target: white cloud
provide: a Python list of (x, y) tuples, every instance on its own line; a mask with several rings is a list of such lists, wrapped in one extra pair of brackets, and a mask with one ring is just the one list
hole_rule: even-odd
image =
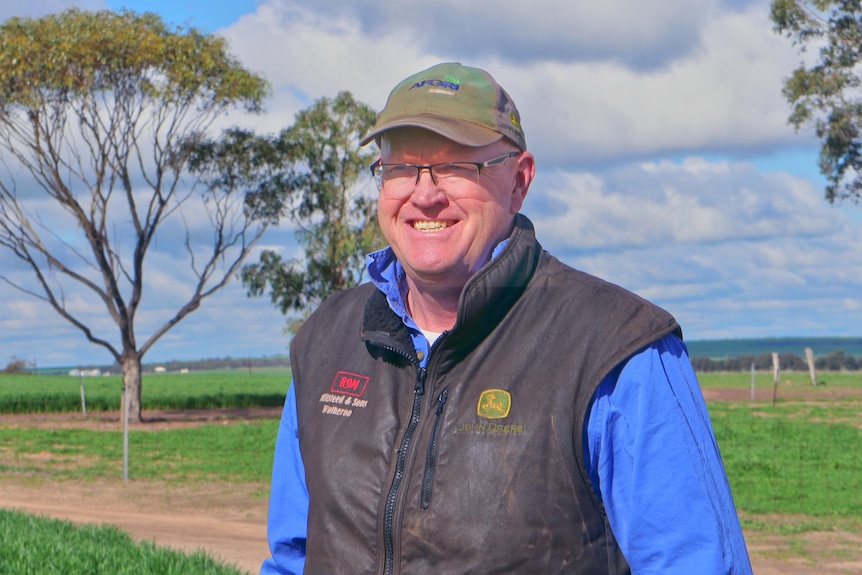
[[(551, 196), (554, 210), (541, 209), (534, 216), (540, 238), (547, 248), (569, 264), (630, 288), (695, 324), (687, 333), (698, 338), (720, 337), (730, 323), (742, 338), (746, 332), (768, 335), (798, 333), (805, 327), (828, 336), (830, 328), (844, 334), (857, 332), (857, 320), (846, 314), (849, 299), (851, 308), (862, 267), (862, 255), (856, 247), (862, 243), (862, 228), (842, 211), (833, 209), (821, 199), (821, 192), (805, 180), (774, 173), (759, 173), (746, 163), (712, 163), (694, 157), (679, 164), (667, 162), (630, 165), (603, 173), (561, 175), (548, 190), (533, 190), (532, 194)], [(525, 208), (530, 213), (531, 196)], [(542, 208), (550, 203), (539, 200)]]

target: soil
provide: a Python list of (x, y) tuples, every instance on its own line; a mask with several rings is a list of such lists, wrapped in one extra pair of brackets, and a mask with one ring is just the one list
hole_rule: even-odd
[[(144, 540), (186, 551), (204, 550), (209, 554), (250, 573), (257, 573), (261, 562), (269, 554), (266, 539), (266, 525), (268, 485), (213, 483), (196, 485), (192, 488), (154, 481), (51, 481), (0, 477), (0, 508), (13, 508), (81, 523), (112, 524), (124, 530), (137, 540)], [(745, 532), (755, 575), (839, 575), (862, 573), (862, 532), (834, 529), (827, 532), (809, 531), (791, 535), (778, 535), (770, 531)], [(280, 416), (280, 408), (271, 409), (144, 412), (145, 423), (133, 426), (153, 429), (194, 426), (217, 420), (228, 422), (251, 418)], [(114, 429), (120, 426), (117, 413), (100, 413), (83, 420), (78, 414), (0, 415), (0, 427), (19, 426), (71, 428)], [(750, 398), (748, 390), (727, 390), (705, 389), (704, 394), (709, 401), (744, 401)], [(780, 397), (787, 399), (789, 394), (803, 400), (810, 393), (801, 389), (779, 389)], [(758, 518), (762, 521), (792, 524), (795, 518)], [(862, 390), (844, 389), (854, 397), (862, 397)], [(772, 400), (770, 389), (767, 398), (758, 393), (757, 401)]]

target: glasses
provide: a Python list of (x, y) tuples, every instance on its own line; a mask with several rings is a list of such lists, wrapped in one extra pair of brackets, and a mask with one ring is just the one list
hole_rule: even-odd
[(449, 162), (426, 165), (384, 163), (379, 159), (370, 166), (371, 172), (379, 191), (385, 185), (394, 190), (411, 189), (415, 187), (423, 170), (428, 170), (435, 185), (440, 185), (444, 182), (468, 181), (473, 183), (477, 182), (482, 169), (502, 164), (508, 159), (517, 156), (522, 152), (512, 152), (481, 162)]

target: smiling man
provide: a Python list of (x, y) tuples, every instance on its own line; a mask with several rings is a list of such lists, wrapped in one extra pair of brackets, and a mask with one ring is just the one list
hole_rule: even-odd
[(308, 319), (290, 346), (293, 380), (287, 396), (275, 454), (269, 521), (270, 558), (263, 563), (261, 574), (311, 573), (316, 574), (603, 573), (751, 573), (748, 556), (709, 417), (676, 322), (670, 314), (626, 290), (566, 266), (541, 248), (530, 221), (520, 212), (536, 170), (514, 102), (486, 71), (446, 62), (409, 77), (395, 87), (364, 145), (376, 140), (382, 156), (370, 167), (379, 188), (378, 217), (389, 248), (368, 256), (371, 283), (333, 295)]

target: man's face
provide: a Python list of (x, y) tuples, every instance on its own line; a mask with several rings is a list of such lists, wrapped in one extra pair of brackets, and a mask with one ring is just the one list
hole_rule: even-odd
[[(476, 271), (490, 260), (492, 249), (509, 234), (514, 214), (519, 211), (534, 173), (533, 156), (528, 152), (524, 152), (498, 165), (482, 168), (477, 181), (461, 180), (447, 180), (436, 185), (428, 170), (423, 170), (415, 187), (392, 189), (385, 182), (378, 198), (378, 217), (382, 232), (399, 259), (413, 285), (461, 288)], [(426, 130), (400, 127), (385, 133), (381, 142), (383, 163), (428, 165), (446, 162), (483, 162), (518, 149), (504, 140), (480, 148), (466, 147)]]

